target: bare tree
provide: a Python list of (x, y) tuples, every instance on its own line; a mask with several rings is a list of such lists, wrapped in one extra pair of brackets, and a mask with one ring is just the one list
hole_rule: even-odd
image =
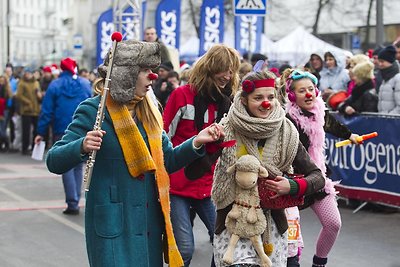
[(366, 33), (365, 40), (363, 42), (362, 47), (364, 51), (368, 49), (369, 45), (370, 35), (370, 21), (372, 8), (374, 0), (370, 0), (369, 3), (367, 18), (366, 25)]
[[(202, 2), (198, 1), (189, 0), (188, 2), (188, 6), (182, 10), (183, 15), (184, 14), (188, 14), (190, 20), (194, 29), (195, 29), (197, 37), (200, 37), (200, 19), (201, 3)], [(233, 11), (233, 5), (231, 0), (224, 0), (224, 7), (225, 23), (225, 27), (227, 27), (232, 24), (234, 16)]]
[(319, 34), (318, 33), (318, 25), (321, 13), (323, 8), (328, 4), (329, 4), (330, 0), (319, 0), (317, 12), (315, 17), (315, 21), (312, 27), (312, 33), (315, 35)]
[(189, 4), (190, 18), (192, 22), (194, 28), (195, 28), (197, 36), (199, 37), (200, 35), (199, 15), (197, 15), (200, 14), (200, 10), (199, 6), (194, 4), (193, 1), (194, 0), (189, 0)]

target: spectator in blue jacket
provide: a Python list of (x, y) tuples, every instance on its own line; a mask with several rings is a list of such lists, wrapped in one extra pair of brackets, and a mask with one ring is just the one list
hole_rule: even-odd
[[(47, 90), (42, 103), (42, 107), (38, 123), (37, 132), (38, 133), (35, 139), (36, 144), (41, 142), (46, 134), (50, 125), (52, 125), (53, 133), (53, 143), (61, 139), (67, 127), (71, 122), (75, 110), (81, 102), (91, 96), (91, 91), (90, 82), (86, 79), (76, 76), (76, 61), (70, 58), (66, 58), (61, 61), (61, 69), (63, 70), (59, 78), (51, 82)], [(79, 164), (62, 175), (63, 184), (66, 197), (67, 208), (63, 212), (64, 214), (73, 215), (79, 214), (79, 203), (83, 176), (82, 175), (82, 168), (83, 164)]]

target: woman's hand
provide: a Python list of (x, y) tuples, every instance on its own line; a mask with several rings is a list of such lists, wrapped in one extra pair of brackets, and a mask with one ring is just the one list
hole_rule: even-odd
[(200, 147), (204, 144), (216, 141), (223, 138), (225, 135), (223, 131), (223, 127), (222, 126), (215, 123), (200, 131), (199, 134), (194, 138), (193, 142), (195, 147)]
[(351, 134), (351, 137), (350, 135), (349, 140), (354, 144), (360, 144), (360, 142), (356, 139), (360, 136), (357, 134)]
[(103, 130), (99, 130), (101, 131), (91, 131), (87, 132), (86, 136), (83, 141), (81, 150), (85, 153), (89, 153), (94, 150), (100, 150), (101, 145), (102, 141), (102, 137), (107, 133)]
[(345, 109), (345, 113), (348, 115), (352, 115), (356, 112), (353, 107), (349, 106), (348, 105)]
[(290, 184), (287, 178), (280, 176), (276, 176), (274, 180), (268, 179), (267, 181), (266, 179), (267, 187), (268, 189), (276, 193), (277, 194), (270, 198), (273, 199), (278, 197), (282, 195), (286, 195), (289, 194), (290, 190)]

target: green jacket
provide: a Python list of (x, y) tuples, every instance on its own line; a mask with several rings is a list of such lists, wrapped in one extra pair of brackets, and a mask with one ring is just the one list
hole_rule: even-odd
[[(114, 130), (110, 116), (107, 111), (101, 128), (107, 132), (103, 138), (102, 147), (97, 153), (90, 188), (86, 195), (85, 220), (86, 243), (90, 266), (101, 267), (119, 267), (138, 266), (155, 267), (162, 266), (162, 235), (164, 231), (164, 222), (158, 197), (154, 174), (146, 173), (143, 179), (131, 177), (126, 166), (121, 148)], [(46, 160), (48, 168), (51, 172), (61, 174), (88, 158), (80, 155), (81, 144), (87, 132), (91, 130), (94, 124), (100, 96), (83, 101), (74, 114), (73, 120), (62, 139), (55, 144), (49, 151)], [(165, 132), (161, 135), (166, 169), (170, 173), (176, 171), (204, 154), (204, 149), (194, 151), (191, 138), (178, 147), (173, 148)], [(148, 146), (147, 137), (143, 127), (140, 123), (138, 127)]]

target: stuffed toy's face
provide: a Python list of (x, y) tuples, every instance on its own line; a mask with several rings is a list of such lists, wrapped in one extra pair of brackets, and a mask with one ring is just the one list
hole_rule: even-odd
[(258, 175), (258, 173), (252, 172), (250, 172), (236, 171), (235, 179), (237, 184), (242, 188), (247, 190), (252, 188), (257, 185)]

